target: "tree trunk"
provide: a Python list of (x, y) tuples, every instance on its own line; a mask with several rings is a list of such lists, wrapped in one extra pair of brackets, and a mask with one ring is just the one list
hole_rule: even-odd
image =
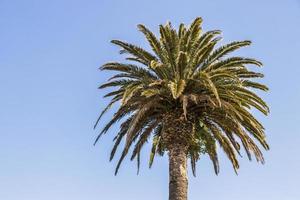
[(187, 172), (187, 156), (186, 149), (187, 151), (186, 145), (180, 144), (177, 143), (172, 145), (168, 148), (169, 152), (169, 200), (187, 200), (188, 181)]

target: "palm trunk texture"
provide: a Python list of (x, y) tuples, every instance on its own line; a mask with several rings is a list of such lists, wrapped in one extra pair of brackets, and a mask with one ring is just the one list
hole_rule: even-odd
[(165, 146), (168, 150), (169, 158), (169, 200), (187, 200), (188, 185), (187, 168), (187, 152), (189, 145), (188, 139), (193, 131), (193, 126), (191, 122), (185, 119), (180, 111), (175, 111), (164, 117), (164, 124), (165, 126), (162, 139)]
[(169, 200), (187, 200), (188, 181), (187, 172), (187, 157), (185, 147), (180, 145), (172, 145), (169, 150)]

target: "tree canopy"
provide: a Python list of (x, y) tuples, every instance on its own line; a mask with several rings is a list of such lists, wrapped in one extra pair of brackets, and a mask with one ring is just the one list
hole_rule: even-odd
[(101, 131), (96, 139), (95, 144), (102, 135), (107, 133), (111, 127), (121, 120), (120, 129), (116, 134), (110, 158), (112, 160), (123, 139), (124, 145), (121, 156), (116, 168), (116, 174), (121, 164), (132, 146), (131, 160), (137, 159), (138, 168), (140, 164), (140, 152), (146, 142), (152, 138), (152, 147), (149, 165), (152, 165), (155, 154), (163, 155), (167, 149), (162, 138), (162, 134), (166, 125), (164, 120), (166, 116), (175, 112), (179, 113), (183, 120), (190, 121), (193, 126), (192, 133), (186, 135), (185, 140), (189, 143), (188, 154), (194, 174), (196, 163), (202, 154), (208, 154), (213, 164), (215, 172), (219, 173), (219, 165), (217, 148), (221, 147), (231, 162), (235, 171), (240, 167), (236, 156), (241, 154), (242, 146), (250, 160), (254, 156), (258, 162), (264, 163), (262, 152), (255, 142), (259, 143), (265, 150), (269, 149), (266, 139), (263, 126), (253, 115), (250, 109), (254, 108), (265, 115), (269, 114), (269, 109), (266, 103), (257, 95), (255, 90), (267, 91), (268, 87), (254, 80), (264, 75), (250, 69), (250, 65), (262, 68), (262, 62), (252, 58), (235, 56), (230, 57), (229, 54), (243, 47), (249, 46), (251, 42), (247, 40), (243, 41), (236, 41), (223, 45), (219, 45), (221, 30), (215, 30), (204, 32), (201, 27), (202, 19), (197, 17), (189, 27), (181, 23), (177, 31), (170, 23), (159, 26), (159, 38), (141, 23), (137, 28), (142, 32), (153, 51), (150, 52), (136, 45), (117, 40), (110, 41), (121, 48), (120, 53), (127, 55), (126, 62), (108, 62), (99, 69), (117, 72), (110, 79), (98, 88), (113, 88), (103, 97), (112, 98), (100, 115), (95, 125), (95, 128), (101, 118), (114, 104), (118, 104), (118, 109)]

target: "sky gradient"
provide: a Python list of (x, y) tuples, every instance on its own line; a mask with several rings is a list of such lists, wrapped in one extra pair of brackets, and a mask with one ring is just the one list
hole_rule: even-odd
[[(107, 101), (102, 98), (103, 93), (97, 90), (97, 86), (105, 81), (110, 74), (98, 71), (99, 65), (112, 60), (121, 61), (122, 57), (118, 53), (118, 48), (108, 42), (114, 38), (145, 46), (143, 35), (137, 31), (136, 25), (142, 23), (157, 33), (158, 24), (165, 23), (169, 20), (176, 26), (181, 22), (190, 23), (195, 17), (200, 16), (204, 19), (203, 30), (219, 29), (223, 30), (223, 42), (248, 39), (253, 41), (253, 45), (249, 48), (241, 50), (238, 54), (260, 59), (264, 64), (264, 68), (260, 69), (267, 77), (262, 81), (270, 87), (270, 93), (261, 94), (271, 107), (271, 114), (267, 117), (256, 114), (266, 127), (266, 132), (271, 150), (265, 153), (266, 164), (262, 165), (248, 161), (245, 154), (240, 160), (241, 168), (237, 177), (225, 155), (221, 152), (221, 170), (219, 175), (215, 177), (211, 161), (205, 156), (198, 162), (197, 177), (193, 178), (190, 172), (189, 193), (189, 200), (208, 199), (241, 200), (300, 200), (300, 137), (299, 133), (300, 71), (299, 59), (300, 55), (300, 0), (212, 0), (208, 1), (194, 0), (181, 1), (177, 0), (152, 1), (130, 0), (90, 0), (86, 1), (66, 0), (0, 0), (0, 129), (0, 200), (133, 200), (137, 199), (150, 200), (166, 200), (168, 196), (168, 167), (167, 158), (157, 158), (151, 170), (148, 169), (149, 145), (143, 150), (142, 167), (138, 176), (136, 174), (136, 163), (126, 160), (121, 167), (118, 176), (114, 176), (116, 161), (108, 162), (115, 127), (94, 148), (93, 143), (99, 129), (95, 132), (92, 127), (100, 111)], [(106, 115), (103, 122), (108, 120), (110, 115)]]

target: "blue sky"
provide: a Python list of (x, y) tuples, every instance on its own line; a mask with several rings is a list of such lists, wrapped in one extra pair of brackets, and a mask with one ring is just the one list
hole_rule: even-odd
[[(106, 104), (96, 87), (110, 75), (96, 69), (104, 62), (121, 59), (116, 48), (108, 42), (112, 39), (120, 39), (141, 45), (145, 44), (143, 37), (136, 29), (137, 23), (143, 23), (156, 32), (158, 24), (171, 20), (175, 25), (181, 22), (190, 23), (197, 15), (204, 18), (203, 30), (218, 29), (223, 30), (224, 41), (251, 39), (254, 43), (250, 48), (242, 50), (240, 54), (260, 59), (266, 65), (261, 71), (267, 75), (263, 82), (270, 86), (270, 92), (262, 95), (271, 107), (271, 114), (266, 118), (259, 114), (255, 115), (265, 124), (271, 150), (265, 153), (266, 165), (260, 165), (255, 162), (248, 162), (245, 156), (240, 161), (242, 166), (237, 177), (221, 151), (221, 173), (216, 177), (210, 162), (205, 155), (198, 164), (198, 174), (196, 178), (190, 177), (189, 188), (189, 199), (256, 200), (283, 200), (300, 200), (300, 155), (299, 115), (300, 89), (299, 79), (300, 69), (299, 63), (300, 49), (300, 2), (296, 0), (212, 0), (208, 1), (194, 0), (181, 1), (177, 0), (153, 1), (129, 0), (125, 1), (103, 0), (99, 1), (53, 0), (49, 1), (41, 0), (0, 0), (0, 109), (0, 200), (75, 200), (90, 199), (128, 200), (137, 199), (150, 200), (154, 199), (163, 200), (168, 198), (168, 167), (166, 158), (157, 158), (151, 171), (147, 167), (149, 145), (144, 149), (140, 176), (136, 175), (135, 163), (126, 160), (121, 168), (118, 176), (113, 175), (116, 161), (108, 162), (114, 128), (95, 148), (93, 142), (97, 132), (91, 128), (100, 110)], [(104, 120), (108, 120), (109, 114)]]

